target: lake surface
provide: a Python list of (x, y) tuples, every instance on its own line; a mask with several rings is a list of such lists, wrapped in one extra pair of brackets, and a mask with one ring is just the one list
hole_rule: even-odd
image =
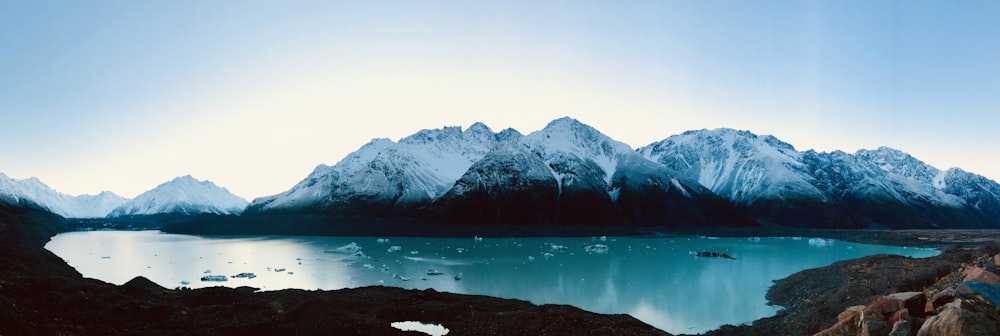
[[(373, 285), (382, 285), (522, 299), (538, 304), (551, 303), (568, 304), (599, 313), (626, 313), (670, 333), (696, 333), (714, 329), (724, 324), (741, 324), (775, 314), (780, 307), (766, 305), (765, 294), (774, 281), (804, 269), (824, 266), (834, 262), (876, 254), (894, 254), (922, 258), (938, 254), (937, 250), (850, 243), (832, 240), (801, 238), (626, 237), (588, 238), (407, 238), (282, 236), (272, 237), (175, 235), (152, 231), (92, 231), (63, 233), (54, 237), (46, 246), (85, 276), (121, 285), (139, 274), (165, 287), (251, 286), (267, 290), (291, 288), (328, 290)], [(229, 278), (224, 282), (199, 281), (203, 275), (234, 275), (245, 272), (255, 273), (255, 278)], [(728, 254), (736, 259), (696, 257), (694, 251), (710, 251)], [(339, 249), (352, 243), (360, 247), (361, 256)], [(428, 275), (430, 269), (443, 274)]]

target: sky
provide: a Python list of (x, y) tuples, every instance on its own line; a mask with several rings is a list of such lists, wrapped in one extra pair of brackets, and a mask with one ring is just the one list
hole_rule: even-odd
[(801, 150), (848, 151), (886, 146), (900, 149), (939, 169), (957, 167), (1000, 180), (1000, 95), (1000, 1), (338, 1), (101, 1), (0, 0), (0, 172), (17, 179), (36, 177), (60, 192), (78, 196), (108, 190), (129, 198), (183, 174), (209, 180), (248, 200), (286, 191), (320, 164), (333, 164), (375, 137), (397, 139), (421, 130), (483, 122), (496, 131), (510, 127), (527, 134), (562, 116), (571, 116), (636, 149), (687, 130), (727, 127), (774, 135)]

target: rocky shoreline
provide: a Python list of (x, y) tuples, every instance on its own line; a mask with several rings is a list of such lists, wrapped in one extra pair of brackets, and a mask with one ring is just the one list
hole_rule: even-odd
[[(440, 323), (457, 335), (533, 334), (538, 335), (669, 335), (629, 316), (596, 314), (566, 305), (534, 305), (525, 301), (386, 287), (369, 287), (331, 291), (290, 290), (257, 292), (252, 288), (208, 288), (193, 290), (168, 290), (140, 277), (120, 287), (84, 277), (43, 247), (49, 237), (67, 228), (59, 216), (21, 208), (1, 208), (0, 213), (0, 235), (6, 239), (0, 251), (0, 335), (219, 334), (416, 334), (391, 328), (389, 323), (409, 320)], [(910, 321), (909, 336), (928, 326), (962, 318), (982, 324), (981, 328), (998, 328), (995, 305), (963, 282), (971, 275), (988, 280), (997, 269), (997, 235), (976, 231), (879, 231), (877, 236), (871, 232), (829, 231), (787, 232), (783, 235), (819, 236), (854, 241), (929, 246), (945, 249), (942, 255), (921, 259), (882, 255), (838, 262), (826, 267), (805, 270), (775, 282), (767, 297), (770, 302), (785, 307), (778, 315), (741, 326), (725, 326), (706, 335), (849, 335), (862, 334), (858, 326), (873, 326), (866, 335), (887, 334), (899, 320)], [(766, 230), (701, 233), (723, 236), (770, 235)], [(912, 301), (921, 297), (932, 305), (920, 311)]]

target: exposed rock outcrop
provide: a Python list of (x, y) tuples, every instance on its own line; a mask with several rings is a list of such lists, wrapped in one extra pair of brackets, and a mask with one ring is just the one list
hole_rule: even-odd
[(884, 335), (895, 336), (911, 335), (926, 336), (977, 335), (1000, 335), (1000, 314), (994, 301), (990, 299), (999, 289), (993, 286), (1000, 282), (1000, 276), (989, 269), (997, 269), (995, 261), (1000, 256), (986, 256), (978, 257), (971, 265), (956, 267), (956, 271), (941, 277), (938, 282), (924, 289), (934, 293), (929, 301), (924, 291), (901, 292), (879, 297), (867, 306), (851, 306), (838, 315), (837, 323), (814, 335), (821, 336), (880, 336)]

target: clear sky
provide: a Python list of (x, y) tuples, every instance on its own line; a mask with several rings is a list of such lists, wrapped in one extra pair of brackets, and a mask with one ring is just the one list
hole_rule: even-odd
[(110, 190), (129, 198), (182, 174), (208, 179), (247, 199), (283, 192), (302, 179), (319, 163), (333, 164), (374, 137), (397, 139), (423, 129), (484, 122), (495, 130), (511, 127), (529, 134), (557, 117), (572, 116), (636, 148), (690, 129), (727, 127), (774, 135), (801, 150), (846, 151), (884, 146), (899, 148), (940, 169), (959, 167), (997, 180), (1000, 176), (1000, 1), (372, 1), (82, 1), (0, 0), (0, 171), (14, 178), (37, 177), (59, 191), (73, 195)]

